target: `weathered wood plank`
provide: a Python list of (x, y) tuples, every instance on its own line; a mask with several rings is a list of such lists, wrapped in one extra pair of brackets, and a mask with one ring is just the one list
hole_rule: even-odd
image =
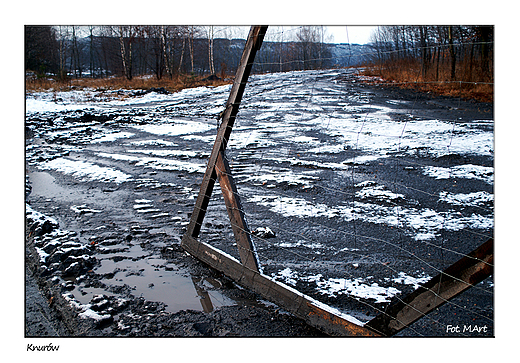
[(386, 311), (378, 315), (366, 324), (365, 326), (386, 336), (392, 336), (464, 291), (485, 279), (493, 273), (493, 239), (490, 239), (468, 255), (463, 257), (413, 292), (397, 302), (389, 306)]
[(200, 242), (189, 235), (185, 234), (182, 241), (183, 248), (203, 262), (224, 274), (239, 284), (257, 293), (266, 299), (278, 305), (303, 320), (308, 324), (330, 335), (345, 336), (365, 336), (370, 337), (379, 336), (375, 331), (351, 321), (311, 298), (289, 287), (243, 265), (239, 261), (207, 244)]
[[(336, 335), (369, 336), (378, 336), (372, 330), (364, 328), (361, 324), (356, 324), (335, 313), (329, 308), (287, 286), (275, 281), (259, 272), (259, 263), (256, 256), (235, 184), (231, 175), (229, 166), (225, 158), (225, 151), (252, 66), (256, 51), (260, 48), (267, 26), (258, 26), (251, 29), (227, 104), (201, 186), (200, 191), (189, 226), (181, 242), (183, 248), (203, 262), (223, 273), (244, 287), (248, 288), (280, 306), (314, 326), (329, 334)], [(217, 176), (222, 189), (228, 212), (239, 250), (242, 263), (219, 250), (197, 240)]]
[(255, 26), (251, 28), (238, 68), (233, 85), (222, 118), (222, 123), (218, 131), (215, 143), (207, 165), (206, 171), (202, 181), (200, 190), (190, 222), (187, 228), (187, 233), (194, 237), (198, 236), (201, 228), (217, 176), (215, 169), (216, 161), (220, 151), (225, 151), (240, 104), (253, 64), (256, 53), (260, 48), (268, 26)]
[(227, 209), (229, 218), (238, 248), (241, 261), (243, 265), (259, 273), (259, 264), (254, 245), (250, 237), (250, 231), (246, 221), (238, 192), (230, 170), (229, 164), (222, 150), (217, 157), (216, 168), (218, 178)]

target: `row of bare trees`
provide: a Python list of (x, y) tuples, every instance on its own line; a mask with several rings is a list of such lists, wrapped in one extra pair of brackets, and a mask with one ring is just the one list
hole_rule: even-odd
[(493, 82), (493, 66), (494, 30), (492, 26), (380, 26), (372, 35), (371, 43), (375, 51), (372, 61), (382, 69), (390, 72), (407, 67), (415, 67), (420, 77), (424, 80), (442, 81), (440, 80), (478, 82)]
[[(245, 41), (243, 33), (239, 34), (236, 27), (192, 26), (174, 26), (156, 25), (140, 26), (26, 26), (26, 68), (41, 73), (52, 73), (60, 77), (103, 77), (111, 75), (120, 75), (130, 80), (137, 75), (153, 75), (158, 79), (165, 77), (172, 78), (181, 73), (219, 75), (223, 77), (227, 71), (233, 72), (237, 67)], [(255, 67), (258, 72), (314, 69), (332, 66), (325, 61), (330, 58), (330, 45), (325, 44), (327, 36), (324, 26), (300, 26), (287, 31), (280, 31), (280, 27), (273, 27), (260, 52)]]
[(27, 26), (25, 30), (26, 69), (42, 73), (51, 73), (61, 76), (69, 75), (75, 77), (92, 76), (122, 75), (131, 80), (136, 75), (153, 74), (159, 79), (165, 76), (172, 78), (178, 72), (215, 74), (214, 39), (216, 32), (213, 26), (131, 26)]

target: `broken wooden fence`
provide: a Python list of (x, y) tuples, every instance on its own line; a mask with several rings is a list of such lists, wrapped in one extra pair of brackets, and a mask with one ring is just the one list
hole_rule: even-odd
[[(225, 153), (226, 149), (240, 104), (253, 64), (255, 56), (263, 41), (267, 26), (253, 26), (249, 33), (217, 135), (187, 231), (182, 238), (181, 246), (192, 255), (213, 268), (223, 273), (237, 283), (257, 293), (266, 299), (280, 306), (309, 324), (330, 335), (355, 336), (392, 336), (446, 302), (489, 276), (493, 273), (493, 239), (489, 240), (470, 254), (464, 257), (410, 294), (391, 305), (383, 312), (364, 325), (360, 325), (356, 320), (307, 296), (288, 286), (262, 274), (259, 261), (252, 241), (250, 237), (251, 233), (245, 219), (239, 196)], [(220, 185), (239, 252), (240, 261), (198, 239), (216, 179)]]

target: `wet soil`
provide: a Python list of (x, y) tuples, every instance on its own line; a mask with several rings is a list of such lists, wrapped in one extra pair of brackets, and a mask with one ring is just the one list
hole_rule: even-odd
[[(170, 103), (28, 115), (26, 119), (26, 281), (26, 336), (324, 336), (320, 332), (198, 261), (180, 248), (180, 241), (190, 218), (216, 130), (215, 106), (224, 104), (228, 92), (223, 91)], [(492, 227), (449, 229), (447, 216), (433, 232), (437, 238), (426, 243), (413, 237), (430, 231), (413, 229), (414, 218), (426, 211), (467, 219), (475, 215), (492, 216), (492, 202), (460, 206), (439, 202), (439, 193), (493, 192), (493, 185), (480, 178), (458, 178), (436, 179), (424, 175), (423, 167), (451, 168), (462, 164), (493, 168), (493, 155), (477, 153), (448, 153), (438, 157), (426, 147), (400, 148), (389, 156), (361, 161), (365, 153), (349, 146), (337, 153), (306, 153), (310, 146), (294, 140), (315, 140), (318, 146), (334, 144), (337, 137), (327, 130), (304, 126), (306, 119), (298, 115), (298, 139), (274, 116), (275, 126), (263, 125), (261, 116), (277, 93), (276, 86), (258, 76), (251, 83), (251, 93), (246, 96), (236, 129), (239, 135), (250, 135), (231, 144), (228, 154), (251, 229), (270, 227), (274, 236), (253, 236), (264, 274), (272, 276), (325, 303), (365, 322), (389, 305), (391, 298), (352, 297), (344, 293), (326, 293), (315, 284), (346, 278), (372, 286), (398, 289), (400, 297), (413, 290), (413, 285), (393, 282), (401, 271), (410, 276), (432, 276), (478, 246), (494, 233)], [(472, 125), (475, 130), (492, 130), (493, 105), (435, 96), (413, 91), (365, 85), (355, 81), (354, 75), (341, 73), (332, 75), (312, 74), (313, 99), (329, 94), (331, 81), (339, 87), (337, 93), (355, 107), (369, 105), (374, 108), (359, 114), (361, 120), (384, 105), (392, 122), (401, 123), (432, 119)], [(446, 325), (487, 325), (486, 333), (477, 336), (493, 336), (493, 281), (491, 277), (401, 332), (399, 336), (449, 336)], [(238, 255), (220, 191), (216, 188), (199, 238), (233, 256)], [(282, 216), (271, 201), (278, 199), (326, 205), (342, 214), (349, 206), (352, 217), (332, 218), (314, 209), (312, 220), (291, 214)], [(356, 212), (370, 204), (395, 217), (400, 228), (368, 218), (372, 212)], [(151, 126), (183, 122), (200, 131), (160, 133)], [(291, 101), (304, 111), (309, 107), (308, 96), (290, 100), (289, 94), (279, 93), (276, 102)], [(251, 134), (255, 127), (265, 127), (266, 137), (254, 139)], [(369, 186), (388, 194), (361, 194)], [(251, 178), (264, 173), (274, 177), (266, 180)], [(300, 178), (284, 178), (293, 170)], [(267, 105), (255, 103), (259, 96)], [(355, 111), (337, 109), (338, 114)], [(339, 169), (326, 163), (345, 166)], [(280, 108), (278, 113), (291, 113)]]

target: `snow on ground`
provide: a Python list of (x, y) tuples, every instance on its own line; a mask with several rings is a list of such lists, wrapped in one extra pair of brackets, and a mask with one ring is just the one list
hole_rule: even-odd
[(447, 168), (443, 167), (439, 167), (429, 166), (423, 167), (424, 174), (437, 179), (463, 178), (468, 179), (475, 179), (484, 181), (489, 184), (493, 184), (494, 178), (494, 168), (468, 164), (469, 165), (460, 165)]
[(166, 103), (173, 103), (185, 100), (191, 98), (206, 97), (210, 94), (215, 94), (221, 97), (226, 97), (224, 93), (229, 92), (230, 86), (226, 85), (218, 87), (201, 87), (186, 89), (176, 93), (170, 94), (165, 94), (153, 92), (149, 92), (144, 94), (131, 90), (123, 90), (125, 89), (97, 91), (93, 89), (61, 91), (48, 91), (27, 93), (26, 98), (26, 114), (67, 111), (88, 109), (93, 110), (127, 107), (136, 107), (157, 106)]
[(90, 162), (72, 160), (65, 158), (59, 158), (41, 163), (38, 167), (42, 170), (55, 170), (66, 174), (70, 174), (79, 179), (94, 181), (113, 182), (119, 184), (133, 179), (133, 177), (118, 170), (112, 168), (99, 166)]
[(149, 157), (143, 157), (120, 154), (98, 153), (99, 157), (123, 161), (126, 161), (135, 165), (159, 170), (175, 170), (186, 171), (190, 173), (198, 172), (199, 173), (204, 173), (206, 166), (204, 163), (196, 163), (172, 159)]
[[(322, 274), (303, 276), (299, 276), (297, 272), (289, 268), (285, 268), (272, 277), (290, 286), (296, 286), (297, 281), (305, 281), (315, 284), (317, 289), (321, 294), (333, 297), (343, 294), (356, 298), (371, 300), (377, 303), (389, 302), (392, 297), (402, 292), (394, 287), (381, 287), (378, 283), (370, 281), (374, 278), (371, 276), (364, 278), (331, 278), (325, 279)], [(420, 279), (419, 280), (402, 273), (394, 280), (399, 283), (406, 284), (415, 284), (418, 282), (428, 281), (428, 277)]]
[(187, 120), (170, 120), (171, 123), (167, 124), (157, 125), (149, 125), (135, 126), (135, 128), (149, 133), (157, 135), (170, 136), (175, 136), (196, 133), (207, 131), (215, 127), (206, 123), (186, 121)]
[[(418, 120), (405, 112), (406, 121), (396, 121), (391, 117), (396, 107), (408, 107), (409, 103), (402, 100), (388, 100), (381, 104), (373, 104), (368, 93), (345, 94), (343, 85), (334, 79), (348, 70), (293, 72), (253, 76), (245, 94), (242, 107), (229, 143), (234, 169), (244, 200), (284, 218), (313, 219), (325, 218), (348, 222), (352, 221), (401, 229), (411, 240), (422, 242), (436, 240), (441, 231), (492, 230), (494, 226), (493, 194), (484, 190), (471, 190), (465, 193), (445, 191), (434, 193), (435, 203), (447, 205), (451, 208), (444, 210), (423, 206), (418, 201), (375, 180), (365, 179), (354, 184), (354, 196), (337, 200), (317, 200), (311, 195), (300, 194), (296, 196), (280, 189), (281, 184), (307, 190), (321, 184), (324, 171), (329, 178), (344, 181), (346, 172), (362, 174), (360, 167), (376, 163), (397, 154), (415, 158), (421, 151), (431, 159), (448, 155), (493, 157), (493, 131), (475, 126), (491, 124), (487, 119), (453, 123), (449, 120), (429, 119)], [(61, 173), (81, 180), (120, 184), (127, 182), (137, 182), (136, 188), (156, 186), (159, 181), (126, 171), (138, 167), (159, 171), (174, 171), (203, 174), (206, 168), (206, 160), (216, 135), (216, 115), (223, 110), (230, 89), (230, 85), (218, 87), (199, 87), (165, 95), (152, 92), (137, 96), (134, 91), (122, 90), (101, 93), (94, 91), (40, 92), (26, 95), (26, 116), (56, 114), (55, 124), (34, 132), (48, 138), (49, 143), (27, 146), (27, 160), (40, 169)], [(327, 278), (320, 274), (306, 275), (285, 267), (273, 277), (293, 286), (299, 281), (311, 282), (321, 294), (332, 296), (344, 294), (381, 303), (389, 300), (401, 291), (393, 286), (383, 286), (369, 277)], [(446, 167), (418, 163), (409, 170), (417, 170), (420, 177), (434, 180), (461, 179), (484, 183), (488, 187), (494, 184), (494, 168), (468, 163)], [(113, 112), (131, 108), (147, 111), (128, 117), (128, 124), (116, 124), (125, 117), (113, 119), (114, 125), (96, 123), (68, 124), (61, 114), (70, 111)], [(151, 200), (138, 198), (133, 205), (135, 212), (159, 217), (169, 215), (155, 208)], [(318, 252), (326, 247), (323, 243), (298, 240), (279, 242), (280, 247), (292, 249), (304, 247)], [(397, 276), (386, 281), (404, 285), (425, 282), (430, 276), (413, 277), (400, 271)], [(88, 148), (90, 161), (74, 160), (68, 153), (80, 153)], [(78, 306), (82, 315), (101, 320), (86, 306)], [(78, 214), (89, 209), (85, 206), (74, 206)], [(109, 162), (117, 162), (121, 168), (105, 166)], [(66, 143), (74, 141), (82, 146), (72, 148)], [(465, 213), (465, 208), (486, 207)], [(197, 190), (188, 188), (192, 200)], [(112, 150), (110, 146), (117, 143), (120, 149)], [(44, 251), (38, 251), (42, 259), (46, 257)], [(178, 145), (192, 145), (189, 150)], [(354, 149), (358, 154), (346, 154)]]
[[(51, 100), (30, 98), (26, 98), (26, 114), (28, 115), (36, 113), (57, 112), (76, 110), (93, 109), (97, 108), (89, 104), (88, 105), (76, 104), (66, 104), (55, 102)], [(33, 97), (41, 97), (43, 96), (33, 95)]]
[(341, 218), (348, 222), (353, 220), (396, 227), (406, 227), (410, 230), (407, 232), (418, 240), (426, 240), (435, 238), (440, 230), (459, 231), (466, 228), (475, 229), (486, 229), (493, 228), (494, 220), (492, 215), (486, 216), (475, 214), (468, 216), (463, 216), (458, 212), (440, 212), (427, 208), (410, 208), (399, 206), (387, 206), (369, 203), (356, 202), (352, 205), (332, 206), (320, 203), (313, 203), (301, 198), (293, 198), (280, 196), (274, 195), (258, 195), (246, 198), (248, 202), (255, 203), (267, 207), (273, 212), (285, 217), (312, 218), (322, 217), (331, 218)]
[(493, 203), (494, 199), (494, 195), (483, 191), (471, 193), (459, 193), (455, 194), (444, 191), (439, 194), (439, 200), (455, 205), (461, 205), (476, 206), (485, 205), (489, 203)]

